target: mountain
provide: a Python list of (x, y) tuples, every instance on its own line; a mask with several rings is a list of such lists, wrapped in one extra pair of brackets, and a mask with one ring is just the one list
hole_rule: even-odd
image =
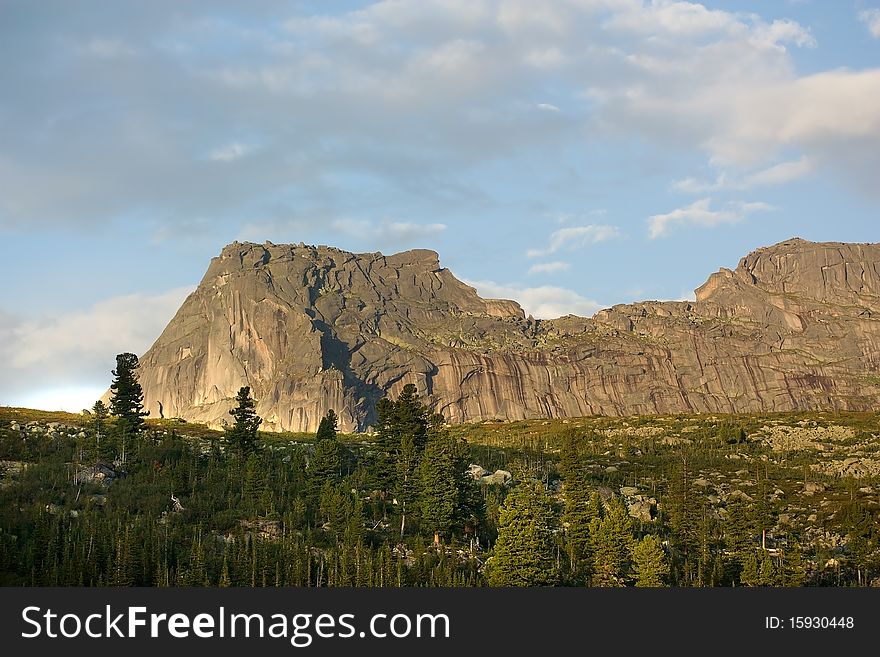
[(815, 243), (794, 239), (750, 253), (735, 270), (721, 269), (696, 291), (696, 302), (646, 302), (614, 306), (588, 318), (531, 319), (514, 301), (484, 299), (440, 265), (437, 252), (416, 249), (388, 256), (377, 253), (355, 254), (324, 246), (231, 243), (212, 261), (203, 279), (141, 361), (140, 377), (147, 407), (155, 417), (161, 402), (165, 416), (221, 424), (240, 385), (250, 385), (266, 430), (314, 431), (328, 407), (337, 410), (342, 428), (362, 430), (372, 425), (375, 401), (411, 382), (449, 422), (565, 416), (778, 411), (817, 409), (862, 410), (880, 407), (880, 244)]

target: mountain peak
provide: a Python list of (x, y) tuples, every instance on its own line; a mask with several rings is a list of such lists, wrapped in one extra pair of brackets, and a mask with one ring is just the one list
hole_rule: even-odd
[(651, 302), (614, 306), (589, 319), (574, 316), (536, 323), (513, 301), (484, 299), (440, 264), (438, 253), (420, 248), (393, 254), (349, 252), (327, 246), (240, 242), (229, 244), (213, 259), (203, 280), (141, 361), (141, 380), (148, 409), (156, 412), (160, 401), (166, 414), (218, 425), (227, 415), (239, 386), (250, 385), (266, 429), (313, 431), (328, 408), (336, 409), (343, 430), (364, 429), (373, 424), (375, 403), (386, 394), (397, 394), (405, 383), (415, 383), (427, 401), (450, 421), (660, 413), (783, 411), (805, 409), (866, 409), (880, 407), (880, 388), (865, 377), (878, 374), (880, 345), (880, 245), (809, 242), (794, 238), (746, 255), (735, 270), (721, 269), (697, 290), (697, 302)]

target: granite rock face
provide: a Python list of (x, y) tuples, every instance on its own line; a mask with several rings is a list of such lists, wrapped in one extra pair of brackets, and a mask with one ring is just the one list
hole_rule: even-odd
[(735, 271), (721, 269), (696, 291), (696, 302), (647, 302), (610, 307), (589, 319), (572, 316), (551, 320), (533, 320), (513, 301), (485, 300), (441, 266), (434, 251), (414, 250), (392, 255), (354, 254), (323, 246), (232, 243), (213, 259), (204, 278), (141, 361), (140, 377), (147, 407), (155, 416), (160, 402), (166, 416), (221, 425), (240, 385), (250, 385), (266, 430), (314, 431), (327, 408), (335, 408), (344, 430), (364, 430), (372, 424), (375, 401), (411, 382), (450, 423), (489, 419), (668, 413), (777, 411), (815, 409), (868, 410), (880, 406), (880, 245), (813, 243), (795, 239), (756, 251), (742, 259)]

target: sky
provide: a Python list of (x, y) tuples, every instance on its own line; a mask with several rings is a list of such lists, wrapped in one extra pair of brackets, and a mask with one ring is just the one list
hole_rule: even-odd
[(225, 243), (240, 241), (323, 244), (358, 252), (434, 248), (444, 265), (487, 297), (515, 298), (533, 316), (590, 315), (601, 307), (647, 299), (686, 299), (719, 267), (733, 267), (748, 251), (796, 236), (816, 241), (880, 242), (880, 0), (751, 0), (696, 3), (665, 0), (389, 0), (379, 2), (169, 1), (0, 0), (0, 404), (71, 410), (89, 407), (109, 384), (115, 353), (146, 352)]

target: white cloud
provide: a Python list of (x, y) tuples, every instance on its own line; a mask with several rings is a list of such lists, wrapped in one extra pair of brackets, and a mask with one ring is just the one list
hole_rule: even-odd
[[(544, 157), (552, 174), (566, 148), (616, 147), (621, 137), (687, 154), (697, 150), (737, 182), (793, 153), (877, 196), (875, 173), (880, 165), (880, 69), (832, 70), (801, 76), (789, 49), (815, 45), (809, 29), (791, 20), (765, 20), (756, 14), (712, 9), (693, 2), (622, 0), (573, 0), (539, 3), (528, 0), (384, 0), (350, 11), (307, 2), (294, 19), (279, 3), (262, 6), (244, 28), (208, 4), (192, 3), (172, 14), (146, 4), (133, 21), (122, 11), (101, 16), (102, 38), (64, 2), (47, 21), (33, 2), (22, 20), (3, 27), (25, 31), (9, 41), (12, 48), (5, 73), (17, 93), (3, 108), (7, 138), (0, 161), (0, 224), (24, 228), (47, 225), (97, 225), (125, 217), (161, 217), (170, 225), (193, 215), (231, 223), (243, 215), (266, 214), (266, 204), (286, 202), (318, 206), (327, 217), (353, 212), (345, 200), (364, 192), (364, 178), (422, 198), (459, 184), (449, 203), (472, 201), (479, 195), (466, 184), (489, 164)], [(52, 43), (75, 43), (82, 54), (74, 67), (56, 67)], [(248, 157), (245, 143), (227, 143), (231, 132), (260, 139), (260, 157)], [(44, 84), (27, 84), (38, 71)], [(112, 68), (100, 59), (117, 58)]]
[(805, 156), (797, 160), (782, 162), (737, 178), (725, 172), (720, 172), (714, 181), (701, 180), (691, 177), (674, 182), (671, 186), (673, 190), (693, 194), (701, 194), (718, 191), (747, 190), (757, 187), (777, 186), (788, 183), (806, 176), (814, 171), (814, 161)]
[(515, 300), (522, 306), (526, 313), (541, 319), (551, 319), (570, 314), (589, 317), (604, 306), (582, 296), (573, 290), (556, 286), (522, 287), (498, 284), (492, 281), (474, 281), (464, 280), (465, 283), (475, 288), (483, 298), (498, 298)]
[(880, 9), (876, 8), (871, 8), (859, 12), (858, 16), (859, 20), (865, 24), (873, 37), (880, 38)]
[(240, 158), (247, 154), (252, 149), (248, 146), (238, 142), (232, 142), (216, 149), (210, 152), (209, 159), (213, 161), (226, 163), (231, 162)]
[(97, 397), (81, 399), (75, 395), (109, 386), (116, 354), (124, 352), (143, 354), (157, 338), (193, 288), (189, 286), (174, 289), (158, 294), (133, 294), (109, 298), (84, 309), (38, 320), (17, 321), (7, 315), (0, 323), (0, 393), (2, 403), (57, 403), (64, 397), (78, 410), (94, 402)]
[(710, 198), (704, 198), (682, 208), (676, 209), (668, 213), (654, 215), (648, 218), (650, 240), (667, 235), (671, 225), (689, 224), (712, 227), (722, 224), (736, 224), (752, 213), (770, 211), (774, 209), (771, 205), (761, 202), (751, 202), (730, 204), (725, 210), (712, 210)]
[(796, 22), (789, 20), (774, 20), (772, 24), (760, 24), (755, 27), (751, 40), (759, 47), (772, 48), (782, 52), (786, 51), (785, 43), (793, 44), (797, 47), (808, 48), (815, 48), (817, 43), (810, 31)]
[(531, 266), (528, 271), (529, 275), (542, 273), (549, 274), (567, 270), (570, 269), (571, 264), (563, 261), (552, 261), (554, 262), (538, 263)]
[(601, 224), (592, 224), (583, 226), (566, 227), (553, 232), (550, 236), (546, 247), (542, 249), (529, 249), (526, 257), (533, 258), (552, 254), (562, 250), (572, 251), (590, 244), (594, 244), (620, 237), (620, 231), (616, 226)]

